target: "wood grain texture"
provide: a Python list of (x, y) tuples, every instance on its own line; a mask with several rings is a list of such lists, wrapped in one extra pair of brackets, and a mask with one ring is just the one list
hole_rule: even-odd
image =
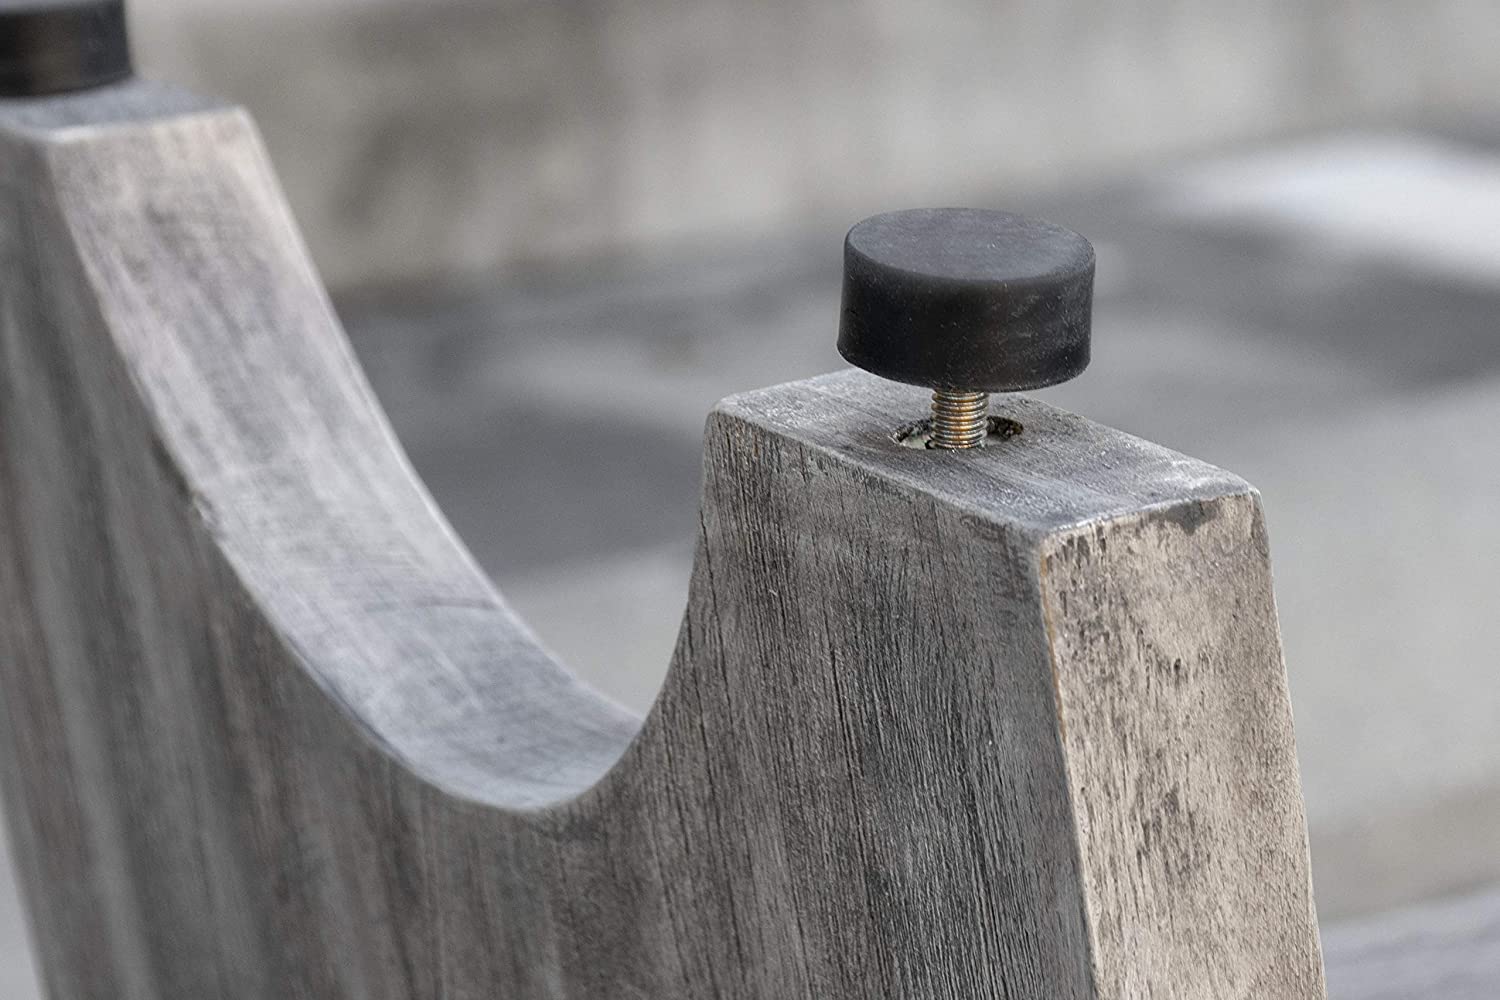
[(890, 431), (922, 409), (922, 395), (850, 371), (725, 400), (706, 424), (701, 537), (674, 664), (650, 716), (639, 721), (580, 685), (544, 651), (477, 570), (412, 474), (349, 353), (245, 115), (142, 83), (0, 109), (0, 769), (48, 984), (56, 997), (1045, 998), (1321, 998), (1322, 979), (1291, 730), (1258, 499), (1238, 478), (1025, 398), (1004, 403), (1026, 432), (1000, 447), (960, 456), (902, 449)]

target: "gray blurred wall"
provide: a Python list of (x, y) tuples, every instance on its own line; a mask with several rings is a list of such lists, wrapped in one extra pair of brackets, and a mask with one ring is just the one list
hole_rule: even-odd
[(1047, 2), (867, 0), (493, 0), (299, 0), (131, 0), (139, 61), (145, 72), (232, 97), (255, 113), (324, 274), (339, 288), (413, 277), (479, 275), (516, 261), (734, 234), (752, 236), (845, 219), (895, 204), (963, 201), (970, 192), (1036, 186), (1141, 168), (1172, 153), (1338, 122), (1457, 113), (1480, 106), (1500, 89), (1500, 23), (1493, 0), (1352, 0)]

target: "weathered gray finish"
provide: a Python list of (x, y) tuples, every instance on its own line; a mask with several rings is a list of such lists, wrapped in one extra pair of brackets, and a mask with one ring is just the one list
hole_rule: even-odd
[(643, 723), (598, 698), (552, 661), (474, 567), (410, 472), (345, 345), (245, 116), (143, 84), (0, 109), (0, 751), (14, 839), (51, 990), (59, 997), (532, 997), (1321, 998), (1322, 979), (1287, 701), (1258, 499), (1238, 478), (1029, 400), (1004, 404), (1027, 431), (999, 448), (960, 457), (899, 448), (889, 432), (921, 409), (921, 395), (846, 372), (726, 400), (707, 423), (699, 551), (675, 662), (657, 703)]

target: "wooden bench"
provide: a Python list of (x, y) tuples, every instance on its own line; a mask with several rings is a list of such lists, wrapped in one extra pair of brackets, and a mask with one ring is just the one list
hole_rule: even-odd
[[(947, 456), (900, 447), (891, 432), (920, 410), (919, 395), (851, 371), (732, 397), (708, 418), (698, 554), (678, 651), (652, 713), (639, 720), (583, 686), (549, 656), (481, 575), (413, 475), (352, 359), (245, 114), (174, 88), (127, 80), (120, 51), (72, 46), (89, 75), (76, 93), (0, 102), (0, 778), (49, 990), (65, 997), (319, 996), (1314, 997), (1324, 994), (1302, 809), (1258, 496), (1234, 475), (1029, 400), (1006, 401), (1024, 433), (984, 452)], [(1500, 976), (1500, 903), (1486, 894), (1336, 928), (1327, 939), (1335, 998), (1490, 997)], [(26, 4), (0, 6), (0, 89), (58, 66), (26, 60)], [(81, 31), (118, 30), (117, 1), (80, 0)]]
[(480, 574), (410, 471), (344, 341), (245, 114), (159, 84), (126, 82), (81, 93), (0, 104), (0, 306), (0, 622), (4, 784), (47, 982), (56, 996), (1046, 997), (1317, 997), (1324, 993), (1292, 736), (1258, 497), (1241, 479), (1204, 464), (1023, 398), (1006, 405), (1026, 431), (1003, 446), (958, 456), (902, 448), (891, 431), (912, 416), (913, 394), (859, 373), (841, 373), (727, 399), (708, 419), (698, 556), (675, 662), (651, 715), (639, 721), (595, 695), (550, 659)]

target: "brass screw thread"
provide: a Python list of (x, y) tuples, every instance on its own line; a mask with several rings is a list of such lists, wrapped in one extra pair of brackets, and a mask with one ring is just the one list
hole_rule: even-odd
[(953, 450), (969, 449), (981, 445), (988, 433), (988, 392), (958, 392), (939, 389), (932, 393), (932, 410), (930, 448)]

